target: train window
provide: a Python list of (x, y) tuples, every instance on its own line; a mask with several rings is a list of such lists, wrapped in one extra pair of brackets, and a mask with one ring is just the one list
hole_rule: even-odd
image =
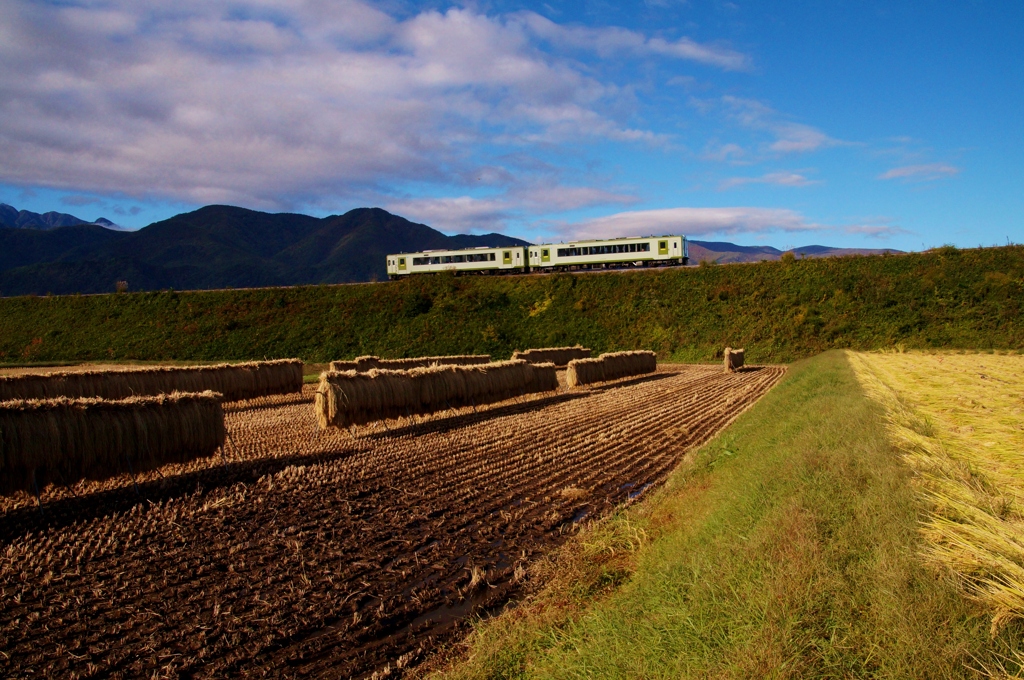
[(400, 264), (403, 265), (405, 264), (405, 258), (400, 258), (399, 261)]
[(495, 261), (495, 255), (494, 253), (490, 253), (490, 261)]

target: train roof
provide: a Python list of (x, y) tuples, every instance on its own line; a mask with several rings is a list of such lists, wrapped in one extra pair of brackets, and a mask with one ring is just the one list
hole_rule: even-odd
[(666, 234), (664, 235), (630, 236), (601, 239), (588, 239), (558, 242), (545, 242), (520, 246), (478, 246), (470, 248), (454, 249), (434, 249), (418, 251), (403, 251), (396, 253), (388, 253), (389, 257), (393, 255), (406, 255), (473, 252), (483, 250), (509, 250), (517, 248), (523, 248), (547, 246), (573, 246), (581, 244), (591, 244), (661, 238), (687, 238), (683, 234)]
[(388, 257), (400, 255), (410, 256), (411, 255), (430, 254), (432, 255), (450, 253), (456, 254), (459, 253), (466, 253), (482, 251), (512, 250), (518, 248), (522, 249), (528, 246), (475, 246), (477, 247), (458, 249), (435, 249), (409, 252), (403, 251), (396, 253), (388, 253)]
[(686, 236), (681, 234), (666, 234), (664, 235), (631, 236), (599, 239), (584, 239), (567, 241), (539, 243), (534, 246), (572, 246), (580, 244), (587, 244), (617, 242), (622, 241), (635, 241), (648, 239), (667, 238), (686, 238)]

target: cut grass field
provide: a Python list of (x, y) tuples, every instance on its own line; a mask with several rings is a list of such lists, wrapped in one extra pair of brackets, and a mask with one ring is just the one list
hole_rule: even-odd
[(865, 389), (886, 408), (889, 433), (916, 474), (917, 487), (929, 502), (930, 510), (922, 529), (928, 558), (958, 574), (967, 592), (992, 609), (994, 630), (1011, 618), (1024, 617), (1024, 447), (1024, 357), (1018, 355), (917, 353), (851, 353), (851, 360)]
[(964, 596), (954, 575), (921, 557), (926, 547), (919, 528), (930, 507), (911, 482), (913, 473), (887, 435), (883, 408), (865, 394), (844, 352), (830, 352), (793, 365), (784, 381), (721, 434), (685, 461), (654, 496), (582, 531), (553, 558), (530, 573), (536, 590), (517, 606), (478, 625), (438, 676), (447, 678), (912, 677), (973, 677), (1017, 672), (1024, 628), (1014, 619), (990, 634), (991, 610)]

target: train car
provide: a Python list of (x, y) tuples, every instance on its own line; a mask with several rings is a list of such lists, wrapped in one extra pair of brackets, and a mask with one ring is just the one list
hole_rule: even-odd
[(685, 236), (669, 235), (652, 237), (577, 241), (566, 243), (536, 245), (528, 247), (530, 271), (568, 271), (572, 270), (675, 265), (683, 265), (688, 263), (688, 244)]
[(407, 275), (452, 271), (458, 273), (493, 274), (500, 273), (519, 273), (527, 270), (526, 247), (514, 247), (492, 248), (485, 247), (457, 250), (435, 250), (412, 253), (391, 254), (386, 256), (388, 276), (392, 281)]

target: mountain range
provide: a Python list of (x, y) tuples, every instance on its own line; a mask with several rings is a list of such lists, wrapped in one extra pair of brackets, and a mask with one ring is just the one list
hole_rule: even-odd
[(903, 252), (892, 249), (839, 248), (817, 245), (808, 245), (785, 251), (768, 246), (742, 246), (727, 242), (713, 242), (690, 240), (689, 245), (690, 262), (695, 264), (705, 260), (722, 264), (760, 261), (765, 260), (778, 260), (787, 252), (793, 252), (796, 257), (835, 257), (853, 255), (877, 255), (887, 253), (893, 254)]
[(0, 203), (0, 227), (46, 230), (69, 226), (75, 226), (85, 224), (95, 224), (108, 229), (123, 230), (123, 228), (111, 221), (102, 217), (90, 222), (69, 214), (56, 212), (38, 213), (25, 210), (18, 210), (8, 204)]
[[(0, 203), (0, 291), (1, 295), (97, 293), (112, 292), (118, 281), (126, 281), (130, 290), (238, 288), (386, 280), (385, 254), (440, 249), (528, 245), (527, 241), (495, 233), (480, 235), (448, 235), (377, 208), (362, 208), (322, 218), (286, 213), (271, 214), (231, 206), (211, 205), (158, 222), (133, 232), (118, 230), (106, 219), (90, 223), (65, 213), (29, 213)], [(737, 262), (779, 258), (784, 253), (774, 248), (739, 246), (729, 243), (690, 241), (691, 261)], [(810, 246), (794, 250), (808, 256), (883, 252)]]

